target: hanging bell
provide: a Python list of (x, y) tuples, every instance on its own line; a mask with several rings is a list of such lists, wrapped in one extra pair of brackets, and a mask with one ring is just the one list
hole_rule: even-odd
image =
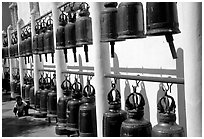
[(128, 39), (139, 38), (143, 38), (145, 37), (144, 32), (144, 19), (143, 6), (141, 2), (121, 2), (118, 7), (118, 38), (121, 39)]
[(59, 17), (59, 27), (57, 28), (56, 37), (56, 49), (58, 50), (63, 49), (64, 51), (65, 61), (67, 64), (68, 59), (67, 61), (67, 49), (65, 49), (65, 27), (64, 27), (67, 23), (67, 17), (62, 10), (61, 13)]
[[(24, 48), (25, 40), (25, 36), (24, 31), (22, 31), (21, 36), (21, 42), (19, 44), (19, 57), (23, 57), (24, 55)], [(25, 62), (26, 64), (26, 61)]]
[(15, 47), (14, 49), (15, 40), (14, 35), (11, 40), (11, 44), (9, 49), (10, 55), (9, 56), (10, 58), (14, 58), (15, 56)]
[(46, 24), (44, 19), (40, 24), (40, 31), (38, 37), (38, 52), (40, 59), (40, 63), (42, 60), (41, 54), (45, 53), (44, 52), (44, 37), (46, 28)]
[(57, 113), (57, 101), (56, 86), (56, 74), (53, 74), (53, 78), (51, 80), (51, 87), (52, 91), (49, 92), (48, 95), (47, 111), (48, 115), (46, 116), (52, 115), (56, 115)]
[(88, 57), (88, 45), (89, 45), (93, 43), (92, 40), (92, 21), (91, 17), (89, 17), (90, 14), (88, 8), (89, 10), (89, 5), (86, 3), (81, 3), (80, 7), (79, 18), (76, 19), (75, 25), (75, 29), (76, 33), (75, 32), (76, 38), (76, 45), (83, 45), (84, 47), (86, 62), (90, 61), (89, 60)]
[(117, 28), (118, 28), (117, 19), (117, 10), (116, 5), (117, 7), (117, 2), (105, 2), (104, 5), (105, 9), (101, 12), (100, 16), (101, 32), (101, 42), (110, 42), (111, 48), (111, 56), (113, 59), (114, 55), (114, 47), (115, 41), (122, 41), (116, 37), (118, 37)]
[(76, 51), (76, 47), (80, 47), (82, 46), (77, 46), (76, 44), (76, 40), (75, 29), (76, 31), (75, 27), (76, 15), (76, 13), (72, 11), (69, 13), (68, 14), (68, 22), (66, 26), (65, 27), (65, 48), (70, 49), (74, 50), (73, 51), (74, 57), (74, 62), (77, 62)]
[(88, 78), (87, 81), (87, 85), (84, 87), (83, 92), (82, 104), (79, 109), (79, 136), (82, 137), (97, 137), (97, 132), (96, 115), (95, 97), (95, 91), (94, 87), (90, 84), (90, 80)]
[(69, 133), (69, 131), (67, 129), (67, 107), (69, 100), (70, 102), (71, 96), (71, 88), (72, 84), (71, 83), (68, 79), (66, 75), (65, 78), (66, 79), (62, 82), (61, 87), (64, 92), (64, 96), (59, 98), (57, 106), (57, 115), (58, 121), (57, 125), (55, 129), (56, 134), (61, 135), (68, 135)]
[(13, 48), (14, 46), (14, 58), (18, 58), (18, 44), (17, 35), (15, 33), (14, 43)]
[(38, 53), (38, 47), (39, 49), (38, 44), (38, 37), (40, 29), (40, 24), (38, 21), (35, 26), (35, 33), (36, 33), (33, 37), (33, 42), (32, 53), (37, 55)]
[(177, 34), (180, 33), (178, 20), (177, 9), (177, 3), (175, 2), (147, 2), (146, 6), (147, 16), (146, 15), (147, 21), (147, 35), (150, 36), (156, 36), (165, 35), (166, 39), (169, 44), (169, 45), (173, 59), (175, 59), (177, 58), (177, 54), (174, 46), (172, 33), (173, 34)]
[(81, 101), (82, 93), (82, 86), (80, 82), (79, 83), (76, 77), (75, 80), (74, 84), (72, 84), (72, 99), (68, 101), (67, 110), (67, 127), (69, 128), (76, 129), (77, 131), (78, 127), (79, 122), (78, 124), (78, 122), (79, 108), (82, 103)]
[(166, 95), (159, 99), (157, 106), (158, 112), (158, 121), (159, 123), (153, 127), (152, 132), (152, 136), (155, 137), (184, 137), (184, 131), (183, 127), (180, 126), (176, 124), (176, 118), (175, 109), (176, 107), (175, 102), (173, 97), (168, 95)]
[(29, 28), (30, 29), (26, 29), (26, 34), (27, 38), (25, 43), (26, 47), (25, 53), (27, 53), (24, 55), (28, 56), (28, 64), (29, 62), (29, 56), (33, 55), (32, 54), (32, 47), (31, 34), (31, 29)]
[(6, 63), (6, 59), (10, 58), (9, 57), (9, 52), (8, 45), (8, 41), (7, 34), (4, 32), (2, 33), (3, 37), (3, 43), (2, 54), (2, 58), (4, 58), (4, 65)]
[(44, 50), (46, 62), (47, 62), (47, 54), (50, 53), (51, 53), (52, 59), (52, 63), (54, 63), (54, 44), (53, 31), (52, 27), (53, 25), (51, 17), (51, 15), (47, 21), (47, 26), (46, 24), (47, 28), (47, 31), (45, 32), (44, 39)]
[[(134, 92), (130, 94), (127, 98), (126, 103), (126, 105), (128, 113), (128, 118), (124, 121), (122, 123), (120, 132), (120, 136), (123, 137), (151, 137), (152, 127), (150, 122), (143, 118), (144, 113), (144, 109), (145, 101), (142, 95), (141, 94), (136, 92), (136, 87), (133, 87)], [(131, 101), (132, 99), (132, 103)]]
[(112, 84), (112, 88), (108, 94), (109, 111), (105, 112), (103, 116), (103, 137), (120, 137), (120, 130), (122, 122), (127, 119), (127, 112), (123, 110), (121, 110), (121, 98), (120, 93), (116, 88), (115, 84)]

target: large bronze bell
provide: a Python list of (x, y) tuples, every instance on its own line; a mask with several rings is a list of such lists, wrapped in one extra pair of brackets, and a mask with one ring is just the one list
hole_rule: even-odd
[(87, 78), (87, 85), (84, 87), (83, 92), (82, 104), (79, 109), (79, 136), (82, 137), (97, 137), (97, 132), (96, 115), (95, 97), (95, 91), (94, 87), (90, 84), (90, 79)]
[(101, 32), (101, 42), (110, 42), (111, 48), (111, 57), (114, 57), (114, 47), (115, 41), (119, 41), (118, 36), (117, 27), (118, 29), (117, 14), (117, 10), (116, 5), (117, 7), (117, 2), (105, 2), (104, 5), (105, 9), (101, 12), (100, 16)]
[(144, 32), (144, 19), (143, 6), (141, 2), (121, 2), (118, 7), (118, 38), (121, 39), (128, 39), (139, 38), (143, 38), (145, 37)]
[(54, 44), (53, 31), (52, 26), (53, 26), (51, 17), (49, 17), (49, 19), (47, 21), (47, 29), (44, 36), (44, 50), (46, 62), (47, 62), (47, 54), (50, 53), (51, 53), (52, 59), (52, 63), (54, 63)]
[(14, 35), (11, 40), (11, 44), (9, 50), (10, 54), (9, 55), (10, 58), (14, 58), (15, 56), (15, 47), (14, 49), (15, 40)]
[(65, 27), (65, 48), (70, 49), (74, 50), (73, 51), (74, 57), (74, 62), (77, 62), (76, 51), (76, 47), (80, 47), (81, 46), (77, 46), (76, 43), (76, 39), (75, 30), (76, 30), (75, 28), (76, 14), (74, 11), (70, 11), (72, 12), (68, 13), (68, 22), (66, 26)]
[(6, 59), (10, 57), (9, 56), (8, 49), (9, 51), (8, 46), (8, 40), (7, 35), (4, 31), (2, 34), (2, 37), (3, 46), (2, 51), (2, 57), (4, 60), (4, 65), (6, 63)]
[(53, 74), (53, 77), (51, 81), (51, 87), (52, 91), (49, 92), (48, 95), (47, 111), (49, 115), (56, 115), (57, 113), (57, 101), (56, 86), (56, 74)]
[(121, 99), (120, 92), (116, 89), (116, 85), (114, 84), (112, 84), (112, 88), (108, 94), (109, 111), (105, 112), (103, 116), (103, 137), (120, 137), (120, 130), (122, 122), (127, 119), (127, 112), (123, 110), (121, 110)]
[(159, 116), (158, 119), (159, 123), (153, 127), (152, 132), (152, 136), (155, 137), (184, 137), (184, 131), (183, 127), (180, 126), (176, 124), (176, 118), (175, 109), (176, 107), (175, 102), (173, 97), (166, 94), (164, 94), (166, 95), (159, 99), (157, 106)]
[(28, 64), (29, 62), (29, 56), (32, 56), (32, 47), (31, 34), (31, 29), (29, 28), (30, 29), (26, 29), (26, 35), (25, 46), (26, 44), (25, 56), (28, 56)]
[(173, 59), (177, 58), (177, 54), (173, 43), (173, 38), (172, 34), (175, 34), (180, 33), (178, 20), (177, 9), (177, 3), (175, 2), (147, 2), (146, 7), (146, 12), (147, 30), (147, 35), (150, 36), (156, 36), (165, 35), (166, 39), (169, 44), (172, 55)]
[(130, 94), (127, 98), (126, 102), (126, 106), (128, 113), (128, 118), (124, 121), (122, 123), (120, 132), (120, 136), (125, 137), (149, 137), (151, 136), (152, 128), (151, 123), (145, 119), (144, 120), (143, 114), (144, 116), (144, 109), (145, 101), (142, 95), (141, 94), (136, 92), (136, 87), (133, 87), (134, 92)]
[(89, 5), (86, 3), (81, 3), (80, 7), (79, 18), (77, 18), (75, 23), (76, 39), (76, 45), (83, 45), (84, 47), (84, 49), (86, 61), (87, 62), (89, 61), (88, 56), (88, 45), (89, 45), (93, 43), (92, 40), (92, 21), (90, 16), (89, 18), (90, 13), (89, 12)]
[(46, 27), (46, 25), (45, 20), (41, 20), (43, 21), (40, 23), (40, 31), (38, 37), (38, 52), (40, 59), (40, 63), (42, 60), (41, 54), (45, 53), (44, 52), (44, 38)]
[(35, 33), (37, 33), (33, 36), (33, 40), (32, 53), (34, 54), (38, 54), (38, 37), (40, 29), (40, 24), (38, 21), (35, 26)]
[(69, 131), (67, 129), (67, 117), (68, 119), (67, 112), (67, 107), (68, 103), (71, 98), (71, 90), (72, 92), (71, 88), (72, 84), (71, 84), (70, 80), (68, 80), (67, 76), (65, 76), (65, 80), (62, 82), (61, 87), (64, 92), (64, 96), (60, 97), (58, 101), (57, 108), (57, 114), (58, 122), (55, 129), (56, 134), (61, 135), (68, 135)]
[(62, 10), (61, 13), (59, 17), (59, 25), (57, 29), (56, 36), (56, 49), (61, 50), (59, 49), (63, 49), (64, 51), (65, 61), (67, 64), (68, 59), (67, 61), (67, 49), (65, 49), (65, 26), (67, 23), (67, 17)]
[(77, 130), (78, 128), (79, 123), (78, 122), (79, 108), (82, 103), (81, 99), (82, 95), (82, 86), (80, 82), (79, 83), (77, 78), (75, 78), (75, 82), (72, 85), (72, 99), (68, 101), (67, 108), (67, 121), (68, 119), (67, 124), (68, 128), (74, 129)]

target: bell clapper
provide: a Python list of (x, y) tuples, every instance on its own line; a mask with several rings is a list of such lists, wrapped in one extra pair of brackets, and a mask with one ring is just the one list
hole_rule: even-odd
[(86, 43), (84, 46), (84, 50), (85, 54), (86, 62), (89, 62), (88, 55), (88, 45)]
[(111, 48), (111, 57), (114, 58), (114, 48), (115, 42), (113, 41), (110, 42)]
[(167, 41), (169, 44), (169, 45), (173, 59), (176, 59), (177, 58), (177, 54), (175, 49), (173, 41), (173, 38), (172, 34), (166, 34), (165, 36)]
[(76, 49), (76, 47), (73, 47), (72, 50), (73, 50), (74, 58), (74, 62), (77, 62)]

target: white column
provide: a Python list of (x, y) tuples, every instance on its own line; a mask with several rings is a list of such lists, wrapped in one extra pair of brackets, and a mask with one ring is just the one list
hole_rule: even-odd
[(183, 30), (181, 30), (182, 35), (183, 39), (184, 57), (184, 69), (185, 89), (186, 108), (187, 122), (187, 137), (201, 137), (202, 135), (202, 51), (202, 3), (194, 2), (196, 3), (182, 3), (183, 17)]
[[(33, 54), (33, 64), (34, 80), (34, 94), (36, 94), (36, 92), (39, 88), (39, 77), (40, 79), (39, 69), (43, 69), (43, 62), (40, 62), (39, 57), (39, 55)], [(32, 46), (33, 44), (33, 36), (36, 34), (35, 29), (35, 21), (36, 9), (33, 9), (31, 12), (31, 30)]]
[[(19, 70), (20, 80), (20, 84), (21, 96), (22, 98), (22, 87), (24, 83), (23, 76), (24, 78), (24, 72), (23, 68), (25, 68), (24, 60), (23, 57), (19, 57)], [(17, 31), (18, 45), (18, 54), (20, 49), (19, 46), (21, 45), (19, 45), (21, 42), (22, 41), (21, 36), (21, 28), (24, 24), (23, 20), (21, 19), (19, 19), (17, 23)]]
[[(13, 83), (13, 78), (12, 73), (13, 75), (13, 70), (15, 63), (14, 59), (9, 58), (9, 62), (10, 74), (10, 85), (12, 81)], [(12, 27), (10, 24), (7, 29), (8, 41), (8, 47), (10, 50), (11, 42), (11, 33)], [(16, 97), (14, 96), (14, 92), (11, 91), (11, 98), (12, 98)], [(9, 54), (10, 56), (10, 51)]]
[[(63, 73), (61, 72), (66, 70), (66, 65), (63, 52), (62, 50), (55, 50), (54, 59), (55, 66), (56, 72), (56, 79), (57, 95), (57, 101), (58, 103), (58, 99), (63, 96), (63, 92), (61, 88), (61, 84), (64, 79), (62, 74)], [(54, 44), (55, 49), (56, 47), (56, 35), (57, 29), (59, 25), (58, 24), (59, 20), (58, 22), (59, 16), (59, 10), (57, 8), (58, 3), (56, 2), (52, 2), (52, 12), (53, 24), (53, 28)]]
[(101, 33), (100, 24), (100, 12), (103, 6), (103, 3), (99, 2), (93, 2), (91, 3), (90, 4), (90, 14), (92, 18), (92, 30), (93, 42), (93, 46), (95, 50), (94, 53), (95, 53), (94, 70), (95, 76), (94, 76), (96, 83), (95, 87), (96, 91), (96, 106), (97, 126), (97, 131), (98, 137), (102, 137), (103, 136), (102, 132), (103, 122), (102, 124), (103, 118), (103, 114), (108, 110), (107, 95), (107, 94), (110, 90), (110, 79), (108, 79), (104, 78), (104, 74), (109, 73), (110, 73), (110, 59), (108, 43), (100, 43), (100, 38)]

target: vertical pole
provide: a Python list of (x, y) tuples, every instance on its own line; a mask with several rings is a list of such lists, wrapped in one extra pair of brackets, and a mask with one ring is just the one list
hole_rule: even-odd
[[(36, 94), (36, 92), (39, 88), (39, 77), (40, 79), (39, 69), (43, 69), (43, 62), (40, 62), (39, 57), (37, 54), (33, 54), (33, 64), (34, 80), (34, 94)], [(35, 21), (36, 9), (33, 9), (31, 12), (31, 30), (32, 34), (31, 32), (32, 46), (33, 44), (33, 38), (36, 33), (35, 30)]]
[(102, 132), (103, 122), (103, 114), (108, 110), (107, 99), (107, 94), (110, 89), (110, 79), (106, 79), (103, 74), (110, 73), (110, 57), (108, 43), (100, 43), (101, 28), (100, 25), (100, 12), (103, 6), (103, 3), (99, 2), (91, 2), (90, 5), (90, 15), (92, 16), (92, 20), (93, 46), (95, 50), (94, 52), (95, 54), (95, 63), (94, 68), (95, 76), (94, 76), (96, 83), (95, 87), (96, 91), (96, 107), (97, 125), (97, 129), (98, 137), (102, 137), (103, 136)]
[[(23, 76), (24, 78), (24, 73), (23, 68), (25, 67), (23, 57), (19, 57), (19, 68), (20, 80), (20, 84), (21, 96), (22, 98), (22, 87), (24, 83)], [(19, 46), (21, 45), (19, 45), (21, 42), (22, 41), (21, 36), (21, 28), (24, 24), (23, 20), (21, 19), (19, 19), (17, 23), (17, 31), (18, 45), (18, 54), (20, 49)]]
[(187, 136), (190, 137), (201, 137), (202, 135), (202, 3), (200, 2), (193, 2), (189, 3), (182, 3), (183, 9), (183, 24), (182, 37), (184, 49), (184, 69), (185, 89), (186, 108), (187, 122)]
[[(63, 92), (61, 88), (61, 84), (63, 80), (62, 70), (63, 71), (67, 70), (66, 69), (66, 64), (64, 59), (64, 55), (62, 50), (57, 50), (55, 49), (54, 60), (56, 71), (56, 79), (57, 95), (57, 103), (59, 99), (59, 98), (63, 96)], [(52, 2), (52, 7), (53, 23), (53, 32), (54, 42), (54, 46), (56, 49), (56, 35), (58, 24), (59, 20), (58, 22), (59, 12), (57, 8), (58, 3), (56, 2)]]
[[(13, 73), (14, 63), (14, 59), (10, 58), (9, 57), (9, 62), (10, 66), (9, 64), (10, 72), (10, 86), (13, 81), (13, 77), (12, 75)], [(8, 41), (8, 47), (10, 50), (11, 42), (11, 33), (12, 27), (10, 24), (7, 29)], [(13, 99), (14, 98), (14, 94), (13, 90), (11, 90), (11, 98)], [(9, 54), (10, 56), (10, 52), (9, 50)], [(12, 88), (12, 86), (10, 87)]]

